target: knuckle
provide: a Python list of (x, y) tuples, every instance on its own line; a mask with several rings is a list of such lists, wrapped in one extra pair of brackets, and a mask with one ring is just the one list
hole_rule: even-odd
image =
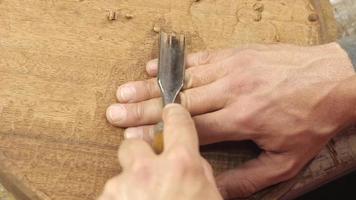
[(134, 121), (140, 121), (144, 115), (144, 108), (142, 104), (141, 103), (137, 103), (139, 104), (134, 105), (133, 118)]
[(235, 125), (237, 126), (236, 128), (240, 127), (244, 127), (246, 128), (251, 127), (249, 128), (255, 127), (255, 120), (254, 113), (252, 112), (248, 112), (241, 110), (239, 113), (234, 116)]
[(248, 64), (243, 60), (236, 60), (237, 66), (241, 66), (240, 69), (245, 72), (243, 72), (239, 73), (237, 80), (236, 77), (232, 76), (228, 76), (227, 90), (234, 93), (238, 92), (241, 95), (250, 93), (256, 91), (256, 89), (267, 84), (267, 82), (264, 77), (255, 74), (256, 70), (247, 70), (246, 67), (254, 67), (251, 65), (256, 65), (254, 64)]
[(211, 51), (206, 51), (199, 53), (199, 55), (197, 56), (197, 60), (198, 59), (196, 64), (198, 65), (202, 65), (207, 63), (211, 60), (212, 56), (212, 55)]
[(236, 124), (240, 125), (241, 124), (247, 125), (251, 123), (249, 123), (250, 121), (250, 120), (248, 116), (245, 114), (241, 113), (236, 115), (235, 116), (235, 120)]
[(132, 171), (135, 172), (145, 172), (150, 171), (151, 167), (151, 161), (148, 159), (143, 158), (139, 159), (136, 159), (131, 168)]
[(191, 110), (191, 100), (190, 95), (188, 95), (186, 91), (182, 91), (182, 93), (181, 91), (179, 95), (180, 99), (180, 102), (184, 108), (185, 107), (187, 110)]
[(247, 67), (250, 66), (255, 66), (258, 60), (259, 54), (260, 53), (256, 50), (252, 49), (246, 49), (237, 54), (236, 58), (239, 65)]
[(157, 87), (156, 82), (153, 80), (150, 80), (143, 82), (143, 84), (149, 97), (151, 98), (155, 96), (157, 92), (157, 88), (156, 90)]
[(193, 74), (191, 69), (193, 68), (191, 68), (187, 70), (185, 74), (184, 85), (184, 89), (188, 89), (193, 87), (194, 83), (194, 77), (193, 79), (194, 74)]
[(290, 160), (286, 161), (284, 165), (280, 171), (278, 178), (280, 181), (284, 181), (292, 178), (298, 174), (299, 170), (298, 161), (295, 159), (288, 159)]
[(242, 127), (246, 128), (247, 129), (252, 129), (255, 131), (259, 130), (257, 131), (263, 132), (265, 128), (265, 123), (261, 122), (263, 121), (258, 120), (259, 116), (258, 114), (261, 113), (261, 109), (263, 109), (263, 106), (258, 102), (252, 98), (240, 98), (239, 102), (234, 107), (237, 112), (232, 116), (235, 126), (235, 128)]
[(183, 147), (176, 147), (173, 152), (172, 150), (169, 155), (169, 159), (176, 168), (178, 168), (178, 171), (185, 171), (188, 169), (192, 168), (196, 165), (196, 161), (189, 150)]

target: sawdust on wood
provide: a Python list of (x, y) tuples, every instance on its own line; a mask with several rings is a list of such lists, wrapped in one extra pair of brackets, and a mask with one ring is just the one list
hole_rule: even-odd
[[(129, 81), (147, 78), (144, 71), (146, 62), (151, 59), (157, 57), (157, 33), (162, 29), (185, 33), (189, 42), (187, 52), (234, 47), (250, 43), (275, 43), (280, 42), (301, 45), (312, 45), (321, 43), (319, 22), (312, 23), (307, 19), (312, 12), (308, 6), (310, 2), (302, 0), (265, 0), (261, 1), (251, 0), (180, 0), (173, 3), (169, 0), (91, 1), (32, 1), (28, 5), (19, 0), (5, 0), (0, 2), (0, 105), (2, 109), (0, 113), (0, 170), (11, 174), (11, 182), (22, 183), (13, 185), (15, 191), (32, 191), (32, 199), (74, 200), (95, 199), (102, 189), (107, 179), (121, 172), (117, 160), (117, 150), (122, 140), (123, 130), (114, 127), (107, 123), (105, 117), (105, 109), (115, 101), (115, 91), (119, 85)], [(256, 156), (255, 148), (242, 147), (216, 150), (203, 153), (212, 164), (216, 173), (237, 166), (243, 162)], [(130, 11), (134, 16), (127, 16), (125, 21), (125, 11)], [(263, 5), (263, 9), (259, 6), (254, 8), (257, 2)]]

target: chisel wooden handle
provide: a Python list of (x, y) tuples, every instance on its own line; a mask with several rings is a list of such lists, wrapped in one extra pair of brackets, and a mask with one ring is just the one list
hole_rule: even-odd
[(159, 122), (161, 123), (156, 124), (154, 129), (154, 136), (152, 146), (155, 152), (158, 154), (162, 152), (164, 148), (164, 143), (163, 126), (163, 122)]

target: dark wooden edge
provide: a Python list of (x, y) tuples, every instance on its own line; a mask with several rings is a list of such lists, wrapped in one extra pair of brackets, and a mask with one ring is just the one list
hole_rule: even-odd
[(343, 165), (338, 166), (328, 174), (317, 180), (309, 184), (307, 184), (303, 187), (299, 189), (292, 190), (285, 194), (281, 199), (282, 200), (291, 200), (316, 189), (339, 178), (348, 174), (356, 170), (356, 163), (354, 162), (350, 162), (352, 163), (347, 163)]
[[(0, 181), (3, 186), (18, 200), (47, 200), (51, 199), (46, 195), (39, 191), (34, 188), (30, 188), (27, 186), (31, 185), (25, 180), (20, 180), (14, 176), (8, 169), (12, 166), (5, 162), (4, 155), (0, 153)], [(40, 196), (36, 194), (44, 194)]]

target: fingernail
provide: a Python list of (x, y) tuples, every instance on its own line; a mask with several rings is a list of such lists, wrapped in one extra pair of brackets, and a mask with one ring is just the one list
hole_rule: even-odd
[(155, 61), (149, 61), (151, 62), (147, 63), (147, 71), (150, 73), (155, 73), (157, 70), (157, 62)]
[(137, 128), (127, 128), (124, 133), (124, 138), (127, 139), (142, 139), (143, 137), (142, 131), (141, 131)]
[(124, 85), (119, 88), (120, 92), (121, 101), (122, 100), (127, 101), (131, 100), (135, 97), (136, 93), (136, 88), (132, 85)]
[(125, 108), (121, 105), (113, 105), (108, 108), (108, 113), (109, 121), (113, 123), (121, 122), (121, 121), (125, 120), (127, 116), (127, 112)]

